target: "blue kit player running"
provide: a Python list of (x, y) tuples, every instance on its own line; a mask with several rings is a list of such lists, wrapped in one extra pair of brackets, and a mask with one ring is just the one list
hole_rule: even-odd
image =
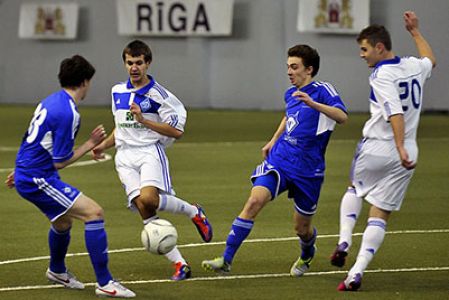
[(315, 253), (315, 242), (317, 235), (317, 231), (312, 225), (312, 217), (316, 212), (319, 195), (324, 176), (325, 165), (324, 156), (329, 139), (336, 123), (344, 123), (347, 119), (346, 108), (333, 86), (329, 83), (311, 80), (319, 71), (319, 55), (316, 50), (306, 45), (296, 45), (288, 50), (287, 68), (290, 81), (293, 86), (287, 90), (284, 97), (286, 106), (286, 113), (272, 139), (262, 149), (265, 160), (255, 170), (251, 178), (253, 185), (249, 198), (240, 214), (234, 221), (226, 242), (226, 247), (222, 257), (201, 262), (204, 269), (224, 273), (229, 272), (235, 255), (240, 246), (250, 233), (257, 215), (267, 203), (283, 192), (288, 191), (288, 197), (294, 199), (294, 212), (295, 230), (300, 239), (301, 255), (293, 265), (290, 272), (291, 276), (301, 276), (308, 270)]
[(58, 77), (62, 89), (52, 94), (40, 102), (35, 111), (28, 130), (25, 135), (17, 155), (15, 169), (8, 177), (5, 183), (10, 188), (14, 187), (21, 196), (35, 205), (47, 216), (51, 223), (48, 238), (50, 253), (50, 263), (45, 275), (50, 281), (72, 289), (84, 289), (84, 284), (68, 271), (64, 261), (70, 241), (70, 230), (72, 226), (73, 219), (79, 219), (85, 223), (85, 242), (97, 280), (95, 292), (97, 296), (103, 296), (129, 298), (136, 297), (134, 293), (114, 280), (108, 268), (107, 236), (104, 227), (103, 210), (95, 201), (83, 194), (76, 188), (60, 180), (58, 170), (70, 165), (92, 149), (107, 136), (102, 125), (97, 126), (92, 132), (89, 139), (77, 149), (73, 150), (75, 140), (80, 124), (80, 115), (77, 108), (78, 103), (85, 98), (95, 71), (94, 67), (82, 56), (76, 55), (62, 61)]

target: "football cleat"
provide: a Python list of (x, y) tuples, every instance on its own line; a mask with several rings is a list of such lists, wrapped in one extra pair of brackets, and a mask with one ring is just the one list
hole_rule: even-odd
[(202, 262), (202, 266), (204, 270), (210, 271), (214, 271), (218, 273), (225, 274), (229, 273), (231, 270), (231, 264), (225, 261), (224, 262), (224, 257), (220, 257), (210, 260), (205, 260)]
[(77, 279), (73, 274), (68, 271), (64, 273), (57, 273), (53, 272), (49, 269), (47, 269), (46, 274), (46, 278), (47, 276), (48, 280), (55, 284), (60, 284), (67, 288), (76, 289), (84, 289), (84, 284), (78, 280)]
[(132, 298), (136, 296), (136, 294), (122, 285), (118, 282), (114, 280), (110, 280), (107, 284), (103, 286), (99, 286), (98, 283), (96, 284), (95, 293), (98, 297), (102, 297), (123, 298)]
[(304, 260), (300, 257), (295, 261), (295, 262), (291, 268), (290, 273), (291, 276), (295, 277), (299, 277), (309, 270), (311, 262), (312, 262), (313, 258), (313, 257), (308, 258), (310, 259)]
[(311, 253), (312, 256), (307, 259), (302, 259), (301, 256), (298, 258), (292, 266), (290, 271), (290, 275), (294, 277), (300, 277), (306, 272), (309, 270), (311, 264), (315, 254), (317, 248), (314, 244)]
[(175, 272), (171, 278), (171, 279), (175, 281), (179, 281), (187, 279), (191, 277), (191, 268), (188, 264), (184, 264), (181, 262), (177, 262), (179, 263), (174, 264), (175, 270)]
[(338, 267), (342, 267), (345, 265), (346, 257), (348, 254), (345, 250), (347, 249), (348, 245), (347, 241), (337, 245), (337, 246), (330, 258), (330, 260), (331, 264)]
[(204, 211), (200, 205), (196, 204), (194, 205), (198, 208), (198, 213), (192, 219), (192, 221), (196, 227), (200, 235), (205, 242), (209, 242), (212, 240), (213, 234), (212, 226), (210, 224), (206, 216)]
[(361, 286), (362, 277), (360, 273), (357, 273), (351, 276), (349, 274), (346, 279), (339, 284), (337, 288), (338, 291), (357, 291)]

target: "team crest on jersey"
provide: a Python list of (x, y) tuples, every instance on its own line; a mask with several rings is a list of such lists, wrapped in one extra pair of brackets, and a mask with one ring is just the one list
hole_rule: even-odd
[(149, 110), (150, 110), (151, 106), (151, 103), (149, 98), (145, 98), (145, 100), (143, 100), (140, 104), (140, 106), (143, 112), (145, 112)]
[(299, 123), (298, 120), (298, 116), (299, 112), (297, 112), (297, 113), (293, 115), (289, 115), (287, 118), (286, 125), (287, 132), (290, 133), (297, 127)]

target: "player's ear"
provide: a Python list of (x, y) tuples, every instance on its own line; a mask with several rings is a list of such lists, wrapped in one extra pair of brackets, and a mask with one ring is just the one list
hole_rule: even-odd
[(379, 54), (384, 52), (386, 49), (384, 44), (380, 42), (379, 42), (377, 43), (376, 43), (375, 47), (374, 47), (377, 53), (379, 53)]

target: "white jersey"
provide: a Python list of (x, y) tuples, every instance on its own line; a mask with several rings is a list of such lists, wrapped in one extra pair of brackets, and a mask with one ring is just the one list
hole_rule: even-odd
[(405, 140), (410, 139), (415, 140), (422, 106), (423, 92), (423, 87), (426, 80), (430, 77), (432, 68), (432, 63), (429, 58), (403, 57), (395, 57), (395, 58), (379, 62), (371, 75), (369, 80), (371, 88), (370, 99), (370, 109), (371, 117), (365, 124), (363, 131), (363, 137), (384, 140), (393, 140), (394, 136), (392, 128), (389, 122), (389, 117), (396, 114), (403, 114), (405, 125)]
[(112, 110), (115, 122), (115, 144), (117, 148), (124, 146), (139, 147), (160, 143), (166, 147), (172, 144), (175, 139), (160, 134), (146, 127), (134, 120), (134, 116), (130, 111), (130, 106), (134, 102), (140, 106), (145, 119), (161, 123), (166, 123), (183, 132), (186, 121), (187, 113), (181, 101), (174, 95), (159, 84), (149, 75), (150, 83), (138, 90), (133, 87), (130, 81), (117, 84), (112, 89)]

